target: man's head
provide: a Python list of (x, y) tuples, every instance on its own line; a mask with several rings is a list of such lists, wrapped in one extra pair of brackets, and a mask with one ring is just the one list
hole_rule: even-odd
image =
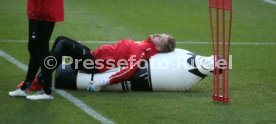
[(175, 47), (175, 40), (171, 35), (165, 34), (153, 34), (149, 36), (151, 40), (152, 43), (156, 45), (157, 50), (161, 52), (162, 53), (174, 51)]

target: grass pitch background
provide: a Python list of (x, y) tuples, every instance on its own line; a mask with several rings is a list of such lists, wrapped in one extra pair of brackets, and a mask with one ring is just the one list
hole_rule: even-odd
[[(212, 88), (212, 77), (208, 77), (186, 92), (107, 92), (92, 94), (85, 91), (68, 91), (73, 95), (109, 119), (117, 123), (276, 123), (276, 84), (275, 51), (276, 45), (232, 45), (231, 50), (233, 57), (233, 68), (230, 72), (230, 93), (231, 103), (228, 105), (213, 104), (211, 100)], [(65, 0), (65, 22), (57, 23), (54, 32), (52, 36), (52, 40), (61, 34), (78, 40), (89, 41), (115, 41), (124, 38), (131, 38), (135, 40), (142, 40), (152, 33), (159, 32), (172, 34), (179, 41), (210, 41), (208, 4), (208, 0), (148, 0), (85, 0), (71, 1)], [(29, 101), (23, 98), (12, 98), (8, 96), (8, 91), (13, 90), (18, 82), (25, 77), (26, 73), (4, 59), (0, 57), (0, 123), (47, 123), (100, 123), (88, 115), (59, 95), (55, 94), (55, 100), (49, 101)], [(232, 43), (239, 42), (256, 42), (254, 43), (271, 42), (276, 43), (276, 6), (259, 0), (245, 0), (239, 1), (233, 0), (233, 20)], [(28, 27), (26, 13), (26, 0), (0, 0), (0, 38), (1, 42), (0, 49), (3, 50), (26, 64), (28, 63), (27, 42), (10, 42), (7, 40), (27, 40)], [(211, 55), (211, 46), (207, 45), (177, 44), (177, 47), (187, 49), (202, 55)], [(102, 43), (88, 43), (87, 45), (93, 49)]]

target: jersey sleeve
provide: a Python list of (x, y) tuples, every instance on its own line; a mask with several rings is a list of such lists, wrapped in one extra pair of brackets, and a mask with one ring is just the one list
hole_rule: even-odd
[(128, 64), (120, 71), (114, 74), (109, 77), (109, 84), (115, 84), (128, 79), (137, 71), (140, 66), (140, 65), (142, 61), (145, 57), (145, 53), (142, 51), (133, 51), (131, 54), (131, 55), (128, 60)]

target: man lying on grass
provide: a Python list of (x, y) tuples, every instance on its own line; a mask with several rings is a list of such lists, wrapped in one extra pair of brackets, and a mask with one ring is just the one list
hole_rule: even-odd
[[(93, 92), (98, 92), (103, 86), (115, 84), (125, 80), (131, 77), (135, 73), (138, 68), (142, 64), (140, 60), (147, 60), (152, 56), (158, 53), (164, 53), (174, 51), (175, 47), (175, 39), (171, 36), (167, 34), (153, 34), (148, 36), (146, 40), (139, 42), (134, 42), (133, 40), (125, 39), (121, 40), (114, 44), (109, 44), (103, 45), (91, 51), (89, 48), (83, 45), (78, 42), (64, 36), (60, 36), (56, 39), (48, 58), (55, 58), (51, 60), (54, 61), (54, 67), (49, 68), (47, 64), (48, 63), (47, 56), (44, 61), (46, 69), (45, 71), (41, 71), (36, 82), (42, 84), (43, 90), (33, 95), (28, 95), (28, 90), (32, 84), (25, 84), (29, 87), (25, 88), (21, 87), (13, 91), (9, 92), (9, 96), (26, 96), (26, 98), (31, 100), (46, 99), (53, 99), (52, 92), (51, 88), (52, 82), (51, 76), (53, 71), (62, 63), (62, 56), (70, 56), (75, 60), (72, 64), (73, 69), (77, 69), (83, 71), (87, 73), (99, 73), (104, 72), (110, 69), (121, 66), (125, 67), (122, 70), (112, 75), (108, 78), (95, 82), (89, 86), (89, 90)], [(87, 62), (91, 62), (95, 64), (93, 64), (93, 68), (87, 66)], [(121, 61), (128, 61), (123, 66), (121, 62)]]

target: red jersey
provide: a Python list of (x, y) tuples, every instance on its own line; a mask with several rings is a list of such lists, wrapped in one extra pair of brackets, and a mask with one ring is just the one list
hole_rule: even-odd
[(56, 22), (63, 21), (64, 19), (64, 4), (63, 0), (28, 0), (27, 5), (27, 11), (28, 17), (29, 19), (45, 21), (52, 22)]
[(137, 43), (132, 40), (126, 39), (121, 40), (117, 43), (112, 45), (104, 45), (98, 48), (93, 51), (91, 51), (91, 54), (95, 57), (94, 60), (96, 64), (94, 65), (98, 66), (100, 64), (105, 66), (97, 68), (101, 72), (103, 72), (112, 68), (111, 66), (119, 67), (121, 63), (122, 64), (125, 63), (124, 68), (120, 71), (114, 74), (109, 77), (110, 84), (114, 84), (125, 80), (130, 78), (136, 71), (137, 70), (142, 59), (146, 60), (157, 53), (158, 53), (158, 51), (155, 46), (150, 40), (150, 38), (145, 39), (147, 40)]

